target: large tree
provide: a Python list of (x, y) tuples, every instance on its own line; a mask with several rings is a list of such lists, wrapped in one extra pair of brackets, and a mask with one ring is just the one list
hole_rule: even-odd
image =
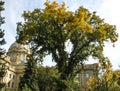
[(5, 84), (1, 81), (2, 79), (5, 75), (6, 71), (5, 72), (5, 67), (4, 56), (3, 56), (5, 52), (5, 51), (1, 46), (5, 44), (4, 35), (4, 30), (1, 29), (1, 26), (4, 22), (4, 17), (1, 16), (1, 11), (5, 10), (4, 9), (3, 4), (4, 6), (4, 2), (2, 1), (0, 1), (0, 89), (4, 87)]
[[(60, 78), (61, 78), (59, 85), (61, 88), (57, 91), (63, 91), (67, 88), (66, 84), (67, 79), (74, 79), (75, 73), (76, 75), (77, 70), (74, 70), (77, 66), (84, 63), (91, 55), (93, 58), (104, 59), (103, 48), (105, 45), (105, 41), (114, 43), (117, 39), (118, 35), (115, 30), (116, 30), (115, 26), (104, 22), (104, 19), (101, 19), (98, 15), (97, 17), (96, 12), (88, 12), (90, 11), (83, 7), (79, 7), (75, 12), (70, 11), (66, 8), (65, 3), (60, 4), (60, 5), (56, 2), (51, 2), (47, 1), (46, 3), (45, 1), (45, 8), (43, 9), (36, 9), (33, 11), (26, 11), (23, 13), (23, 17), (25, 21), (24, 23), (20, 22), (18, 23), (17, 28), (17, 40), (22, 43), (28, 43), (31, 45), (31, 49), (35, 51), (36, 51), (36, 58), (38, 58), (41, 60), (47, 55), (52, 55), (52, 57), (53, 61), (57, 63), (57, 67), (60, 74)], [(69, 50), (68, 52), (68, 48), (69, 46)]]

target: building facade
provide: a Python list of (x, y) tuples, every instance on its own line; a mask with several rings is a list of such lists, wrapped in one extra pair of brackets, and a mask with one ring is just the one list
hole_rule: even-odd
[(20, 79), (21, 76), (23, 75), (26, 61), (26, 57), (28, 53), (29, 55), (30, 51), (29, 46), (27, 45), (21, 45), (16, 42), (12, 44), (9, 49), (7, 53), (5, 61), (7, 70), (6, 73), (5, 77), (3, 78), (3, 82), (7, 84), (6, 85), (2, 90), (3, 91), (15, 91), (15, 89), (17, 89)]
[(79, 72), (81, 73), (77, 74), (77, 78), (79, 83), (81, 87), (81, 91), (88, 91), (86, 90), (88, 85), (87, 86), (88, 82), (88, 81), (91, 76), (98, 77), (98, 64), (96, 63), (92, 64), (85, 64), (83, 68), (84, 69), (78, 68), (82, 70)]

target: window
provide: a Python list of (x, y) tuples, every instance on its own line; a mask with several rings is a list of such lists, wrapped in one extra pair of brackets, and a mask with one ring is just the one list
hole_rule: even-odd
[(81, 79), (80, 73), (77, 73), (76, 77), (78, 82), (79, 83), (80, 83)]
[(13, 79), (15, 79), (15, 75), (13, 75)]
[(90, 74), (88, 73), (86, 73), (86, 78), (89, 78), (90, 76)]
[(8, 87), (12, 87), (10, 85), (10, 82), (8, 82)]
[(9, 78), (12, 78), (12, 74), (9, 74)]
[(11, 85), (12, 89), (14, 86), (14, 82), (12, 82), (12, 87)]
[(77, 74), (76, 77), (79, 78), (80, 78), (80, 74)]
[(25, 54), (26, 53), (22, 53), (21, 55), (21, 59), (20, 57), (22, 63), (26, 63)]
[(13, 52), (10, 56), (10, 60), (13, 61), (15, 60), (16, 56)]

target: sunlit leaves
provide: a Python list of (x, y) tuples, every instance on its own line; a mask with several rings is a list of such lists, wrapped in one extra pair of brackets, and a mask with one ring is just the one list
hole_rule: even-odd
[(104, 65), (102, 62), (100, 62), (99, 69), (100, 72), (97, 78), (93, 77), (90, 77), (88, 84), (88, 89), (91, 91), (119, 91), (120, 89), (120, 87), (118, 83), (119, 81), (120, 75), (120, 71), (114, 71), (112, 68), (112, 66), (109, 59), (107, 59)]

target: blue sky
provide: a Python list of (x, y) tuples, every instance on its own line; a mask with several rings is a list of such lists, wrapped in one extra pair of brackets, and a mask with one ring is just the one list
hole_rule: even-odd
[[(7, 44), (4, 46), (7, 51), (8, 49), (13, 42), (15, 41), (16, 31), (16, 23), (20, 21), (23, 21), (23, 18), (21, 16), (23, 12), (23, 11), (28, 10), (34, 10), (36, 8), (44, 8), (44, 5), (43, 5), (46, 0), (4, 0), (5, 2), (5, 11), (3, 12), (2, 13), (5, 18), (5, 22), (6, 22), (2, 27), (5, 31), (5, 37)], [(88, 9), (92, 12), (92, 11), (96, 11), (97, 13), (100, 17), (105, 19), (105, 21), (111, 24), (116, 25), (117, 29), (117, 31), (120, 35), (120, 18), (120, 11), (119, 13), (120, 5), (119, 6), (120, 1), (118, 0), (55, 0), (60, 3), (65, 2), (69, 10), (74, 11), (80, 6), (83, 6)], [(114, 49), (110, 43), (106, 43), (106, 47), (104, 49), (104, 54), (109, 57), (113, 65), (114, 69), (118, 69), (118, 65), (120, 65), (120, 37), (116, 43)], [(51, 65), (53, 64), (49, 61), (46, 61), (45, 64), (47, 65)], [(93, 61), (89, 61), (88, 63), (92, 63), (95, 61), (91, 60)], [(46, 59), (50, 59), (49, 55)], [(49, 0), (52, 1), (54, 0)]]

